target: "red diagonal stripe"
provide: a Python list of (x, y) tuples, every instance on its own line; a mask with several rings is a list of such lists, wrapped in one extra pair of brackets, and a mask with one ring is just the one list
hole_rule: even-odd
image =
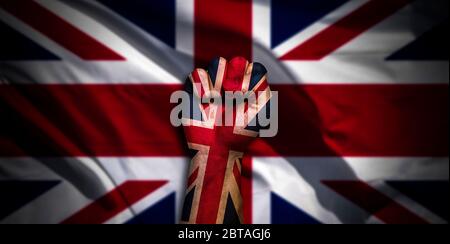
[(336, 181), (323, 181), (323, 183), (332, 189), (379, 219), (388, 224), (426, 224), (428, 222), (417, 215), (396, 202), (392, 199), (381, 193), (364, 182), (360, 181)]
[(135, 203), (159, 188), (167, 183), (167, 181), (127, 181), (108, 193), (87, 206), (62, 222), (62, 224), (99, 224), (103, 223), (131, 206)]
[[(170, 113), (174, 105), (169, 103), (170, 93), (183, 88), (179, 85), (150, 85), (0, 85), (0, 156), (176, 156), (189, 155), (186, 149), (182, 128), (174, 128), (170, 123)], [(279, 132), (274, 138), (257, 139), (251, 148), (251, 154), (260, 156), (448, 156), (449, 137), (448, 84), (436, 85), (273, 85), (273, 90), (279, 91)]]
[(123, 57), (80, 30), (63, 19), (45, 8), (34, 1), (20, 0), (0, 0), (0, 7), (4, 9), (30, 26), (75, 54), (85, 60), (116, 60), (118, 61), (125, 60)]
[(190, 187), (195, 180), (197, 179), (199, 169), (198, 166), (190, 176), (189, 176), (187, 184), (187, 187)]
[(298, 46), (280, 58), (283, 60), (319, 60), (330, 54), (365, 31), (394, 13), (412, 0), (372, 0), (356, 10)]

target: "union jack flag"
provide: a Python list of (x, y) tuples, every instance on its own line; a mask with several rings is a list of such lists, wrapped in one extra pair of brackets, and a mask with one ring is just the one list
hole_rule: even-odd
[(0, 195), (0, 223), (178, 223), (181, 219), (186, 186), (197, 186), (198, 182), (188, 182), (190, 156), (182, 128), (172, 127), (169, 117), (174, 104), (169, 103), (172, 92), (184, 89), (182, 83), (194, 67), (205, 67), (211, 59), (220, 55), (228, 60), (236, 56), (265, 65), (271, 90), (279, 93), (279, 132), (274, 138), (257, 138), (250, 144), (247, 155), (233, 164), (241, 168), (240, 189), (242, 204), (238, 214), (241, 223), (448, 223), (449, 160), (448, 155), (448, 94), (449, 74), (448, 51), (448, 0), (285, 0), (141, 0), (120, 1), (116, 0), (0, 0)]

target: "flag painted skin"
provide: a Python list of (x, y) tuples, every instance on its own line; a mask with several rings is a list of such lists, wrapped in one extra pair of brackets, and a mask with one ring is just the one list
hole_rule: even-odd
[[(243, 201), (241, 192), (242, 160), (250, 144), (258, 134), (259, 129), (257, 124), (250, 126), (250, 122), (256, 119), (255, 115), (251, 113), (248, 108), (254, 108), (257, 112), (267, 108), (271, 96), (271, 92), (267, 82), (266, 69), (259, 63), (250, 63), (244, 58), (238, 57), (232, 59), (228, 62), (223, 58), (215, 58), (209, 66), (208, 71), (197, 69), (190, 75), (186, 85), (186, 90), (190, 95), (193, 110), (188, 118), (184, 118), (183, 126), (189, 148), (193, 152), (189, 174), (186, 197), (182, 216), (182, 221), (193, 224), (222, 224), (243, 223)], [(238, 107), (244, 108), (246, 121), (238, 124), (238, 116), (233, 112), (233, 125), (225, 125), (226, 112), (231, 112), (226, 109), (224, 101), (219, 105), (212, 103), (203, 103), (201, 99), (219, 99), (223, 100), (225, 92), (236, 92), (236, 91), (245, 93), (252, 92), (256, 95), (256, 100), (235, 104), (232, 111), (238, 111)], [(195, 110), (201, 110), (196, 115)]]

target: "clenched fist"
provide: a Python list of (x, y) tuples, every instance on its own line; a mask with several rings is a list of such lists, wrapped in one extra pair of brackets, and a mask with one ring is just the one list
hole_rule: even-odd
[(269, 104), (272, 94), (267, 81), (265, 67), (258, 63), (249, 63), (246, 59), (238, 57), (228, 62), (223, 58), (214, 59), (209, 65), (208, 70), (196, 69), (190, 75), (185, 85), (185, 89), (189, 102), (182, 105), (182, 123), (192, 158), (187, 183), (187, 191), (182, 216), (182, 222), (207, 224), (220, 223), (243, 223), (243, 214), (241, 188), (242, 159), (250, 143), (258, 136), (261, 131), (269, 126), (268, 118), (270, 110)]

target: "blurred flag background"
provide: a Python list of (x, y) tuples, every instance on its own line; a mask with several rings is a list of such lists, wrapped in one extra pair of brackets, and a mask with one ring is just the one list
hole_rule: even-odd
[(279, 132), (276, 137), (259, 139), (250, 147), (251, 157), (244, 160), (245, 177), (241, 190), (244, 196), (244, 220), (250, 223), (447, 223), (449, 215), (449, 141), (448, 86), (449, 82), (448, 39), (448, 0), (214, 0), (36, 0), (0, 0), (0, 223), (175, 223), (179, 222), (186, 181), (189, 155), (181, 129), (172, 127), (168, 118), (172, 107), (168, 100), (172, 92), (181, 89), (181, 84), (194, 67), (203, 67), (211, 58), (242, 56), (250, 60), (263, 63), (267, 68), (272, 89), (279, 92)]

